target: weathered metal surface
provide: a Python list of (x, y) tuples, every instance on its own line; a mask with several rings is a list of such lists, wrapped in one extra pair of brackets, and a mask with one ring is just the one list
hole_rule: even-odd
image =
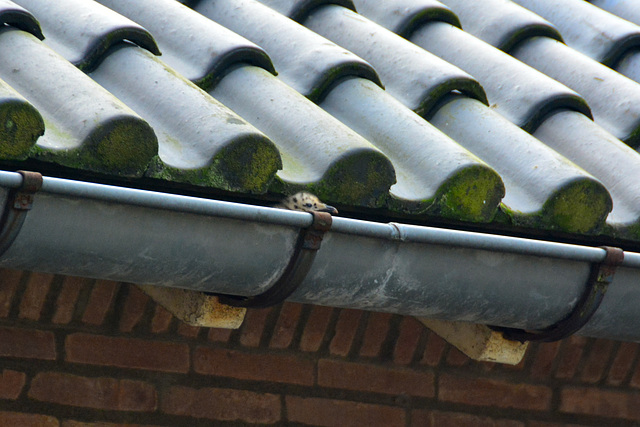
[(9, 189), (3, 196), (5, 197), (4, 206), (0, 220), (0, 255), (5, 253), (15, 240), (20, 231), (28, 212), (32, 209), (34, 196), (41, 188), (43, 180), (42, 175), (36, 172), (18, 171), (22, 177), (22, 181), (19, 187)]
[[(565, 0), (561, 2), (554, 2), (534, 0), (511, 0), (541, 16), (557, 27), (560, 31), (566, 44), (597, 61), (613, 67), (628, 50), (640, 48), (640, 27), (624, 19), (620, 18), (582, 0)], [(588, 21), (589, 25), (585, 25)]]
[[(300, 226), (309, 225), (310, 214), (62, 180), (46, 178), (15, 244), (0, 258), (1, 266), (140, 283), (242, 295), (256, 294), (267, 288), (286, 266)], [(590, 263), (603, 260), (606, 252), (602, 249), (484, 234), (399, 224), (382, 224), (335, 217), (331, 231), (325, 237), (310, 273), (290, 299), (300, 302), (392, 312), (445, 320), (461, 321), (531, 329), (543, 328), (566, 316), (572, 309), (588, 275)], [(638, 312), (629, 302), (639, 295), (637, 283), (640, 254), (625, 253), (625, 259), (593, 320), (580, 332), (593, 336), (640, 340), (637, 328)], [(2, 186), (14, 187), (22, 181), (9, 172), (0, 175)]]
[(599, 308), (612, 281), (617, 267), (623, 263), (624, 253), (620, 248), (610, 247), (602, 247), (606, 252), (605, 258), (601, 262), (592, 264), (590, 274), (585, 285), (585, 289), (579, 297), (572, 311), (564, 318), (556, 323), (541, 329), (533, 331), (513, 328), (493, 328), (503, 334), (506, 339), (521, 342), (550, 342), (563, 340), (574, 334), (584, 327)]
[[(29, 33), (6, 27), (0, 33), (0, 55), (4, 58), (0, 63), (0, 77), (32, 104), (44, 118), (45, 133), (37, 142), (38, 150), (34, 155), (40, 159), (75, 168), (109, 173), (115, 175), (141, 176), (153, 156), (157, 154), (157, 139), (151, 127), (139, 116), (94, 81)], [(37, 126), (30, 130), (37, 133)]]
[(304, 22), (305, 26), (360, 56), (371, 63), (379, 73), (388, 92), (409, 108), (421, 115), (429, 115), (442, 97), (453, 91), (459, 91), (486, 103), (486, 96), (480, 84), (465, 72), (433, 55), (364, 17), (342, 7), (329, 5), (314, 10)]
[(265, 291), (259, 294), (246, 297), (239, 297), (231, 295), (222, 295), (218, 298), (221, 303), (236, 307), (264, 308), (283, 303), (298, 287), (310, 270), (325, 233), (331, 229), (332, 219), (331, 214), (327, 212), (312, 211), (313, 221), (309, 227), (301, 230), (297, 240), (290, 260), (282, 275)]
[(248, 40), (173, 0), (142, 0), (133, 2), (128, 0), (99, 0), (100, 3), (137, 22), (153, 33), (162, 50), (162, 59), (179, 73), (205, 90), (211, 89), (230, 67), (239, 64), (249, 64), (261, 67), (275, 74), (274, 66), (264, 50)]
[(15, 0), (15, 2), (28, 9), (37, 18), (41, 25), (45, 36), (46, 43), (73, 64), (86, 71), (90, 71), (98, 65), (110, 48), (126, 41), (135, 43), (156, 54), (160, 53), (152, 37), (143, 27), (103, 6), (96, 3), (82, 0), (60, 0), (52, 1), (30, 0)]
[(78, 199), (49, 194), (43, 191), (39, 195), (25, 220), (20, 234), (2, 258), (4, 265), (13, 265), (17, 268), (91, 277), (100, 277), (112, 280), (242, 295), (256, 294), (268, 289), (275, 278), (279, 277), (288, 263), (297, 234), (297, 228), (264, 224), (249, 224), (245, 221), (213, 219), (207, 216), (116, 204), (97, 201), (78, 203)]
[(369, 142), (306, 98), (261, 68), (247, 66), (238, 68), (226, 75), (210, 93), (261, 130), (273, 140), (282, 154), (283, 168), (278, 174), (282, 192), (291, 193), (306, 188), (328, 201), (332, 202), (374, 207), (384, 205), (390, 186), (395, 183), (395, 172), (389, 159)]
[(352, 53), (329, 42), (325, 39), (299, 25), (270, 8), (252, 0), (233, 0), (221, 1), (202, 0), (196, 5), (195, 10), (243, 36), (265, 49), (273, 61), (280, 76), (289, 85), (302, 94), (315, 102), (320, 101), (333, 86), (342, 79), (355, 76), (366, 78), (379, 83), (379, 79), (374, 69), (366, 62)]
[(507, 213), (515, 223), (534, 225), (538, 227), (585, 233), (597, 231), (603, 224), (612, 204), (609, 194), (602, 184), (556, 152), (476, 100), (458, 96), (440, 108), (430, 120), (433, 124), (475, 154), (484, 159), (499, 173), (505, 183), (506, 193), (503, 203), (508, 207)]

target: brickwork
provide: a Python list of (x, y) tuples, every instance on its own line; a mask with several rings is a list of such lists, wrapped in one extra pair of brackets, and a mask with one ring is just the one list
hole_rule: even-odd
[(473, 362), (410, 317), (287, 303), (267, 310), (251, 310), (239, 331), (195, 328), (181, 323), (132, 285), (35, 273), (0, 270), (0, 426), (113, 427), (136, 426), (283, 425), (443, 427), (580, 427), (640, 425), (640, 370), (638, 344), (574, 337), (559, 343), (532, 345), (522, 363), (515, 367)]

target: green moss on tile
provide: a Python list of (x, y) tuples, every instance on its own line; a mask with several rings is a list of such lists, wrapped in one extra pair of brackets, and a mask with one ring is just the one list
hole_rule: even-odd
[[(151, 160), (157, 155), (157, 139), (153, 130), (144, 120), (135, 117), (127, 116), (110, 120), (99, 125), (88, 135), (79, 147), (68, 149), (53, 149), (46, 146), (37, 145), (32, 151), (31, 156), (46, 161), (81, 170), (103, 173), (116, 176), (139, 177), (143, 175), (147, 169)], [(69, 141), (73, 140), (74, 136), (54, 127), (52, 123), (46, 123), (48, 140)]]
[(361, 150), (341, 158), (325, 173), (321, 181), (309, 184), (308, 189), (322, 199), (336, 203), (350, 205), (376, 208), (385, 206), (389, 195), (389, 189), (396, 181), (395, 171), (390, 161), (381, 153), (367, 149)]
[(216, 188), (229, 191), (253, 193), (258, 194), (266, 192), (277, 171), (282, 167), (282, 161), (276, 148), (270, 140), (260, 135), (252, 134), (237, 140), (220, 150), (212, 159), (207, 167), (192, 169), (179, 169), (159, 162), (153, 167), (149, 169), (148, 176), (179, 182), (184, 182), (199, 186)]
[(0, 159), (23, 160), (27, 158), (32, 147), (36, 144), (38, 137), (44, 134), (45, 127), (43, 119), (39, 112), (30, 104), (24, 101), (18, 100), (11, 101), (0, 104)]
[(277, 176), (268, 189), (272, 192), (282, 194), (292, 194), (298, 191), (305, 190), (312, 192), (326, 202), (353, 206), (378, 208), (385, 206), (389, 197), (388, 190), (395, 182), (395, 171), (391, 163), (385, 156), (378, 152), (364, 149), (341, 158), (334, 163), (319, 181), (305, 183), (288, 181)]
[(612, 207), (612, 200), (606, 189), (599, 182), (589, 179), (575, 180), (558, 192), (544, 204), (541, 216), (542, 222), (552, 228), (574, 233), (591, 233), (600, 229)]
[(150, 161), (158, 152), (158, 143), (153, 129), (144, 121), (134, 118), (125, 118), (111, 121), (103, 124), (91, 133), (80, 154), (83, 163), (98, 171), (121, 175), (140, 176), (145, 172)]
[(505, 193), (504, 185), (499, 175), (492, 169), (483, 165), (476, 165), (456, 172), (437, 191), (433, 205), (428, 209), (427, 213), (437, 215), (449, 219), (474, 222), (488, 222), (492, 220)]
[(510, 216), (514, 225), (540, 229), (555, 230), (580, 234), (592, 234), (600, 232), (603, 228), (605, 219), (612, 208), (612, 201), (610, 195), (600, 183), (594, 180), (585, 178), (572, 181), (559, 190), (543, 204), (541, 211), (529, 214), (516, 211), (506, 206), (502, 208), (506, 215)]

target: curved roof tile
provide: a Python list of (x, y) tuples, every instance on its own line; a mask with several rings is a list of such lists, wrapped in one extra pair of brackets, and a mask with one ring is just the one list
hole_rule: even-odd
[(42, 26), (46, 41), (53, 49), (79, 68), (87, 72), (95, 68), (107, 53), (110, 48), (125, 41), (131, 42), (147, 49), (154, 54), (161, 54), (152, 36), (147, 30), (130, 20), (97, 3), (80, 0), (57, 0), (53, 2), (45, 2), (37, 0), (16, 0), (19, 4), (35, 15)]

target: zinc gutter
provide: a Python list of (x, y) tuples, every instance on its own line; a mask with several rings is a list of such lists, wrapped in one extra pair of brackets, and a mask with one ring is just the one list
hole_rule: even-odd
[[(312, 225), (312, 215), (305, 213), (48, 177), (44, 178), (14, 242), (0, 258), (0, 267), (15, 268), (245, 296), (264, 292), (281, 275), (288, 262), (299, 231)], [(584, 290), (591, 263), (601, 262), (606, 255), (605, 249), (528, 239), (394, 223), (386, 224), (335, 217), (308, 274), (290, 300), (299, 302), (391, 312), (402, 314), (530, 329), (543, 328), (562, 319), (574, 308), (577, 298)], [(624, 259), (599, 309), (579, 334), (617, 339), (640, 340), (640, 314), (632, 303), (639, 295), (640, 253), (625, 253)], [(0, 171), (0, 184), (5, 202), (10, 192), (22, 184), (22, 174)]]

